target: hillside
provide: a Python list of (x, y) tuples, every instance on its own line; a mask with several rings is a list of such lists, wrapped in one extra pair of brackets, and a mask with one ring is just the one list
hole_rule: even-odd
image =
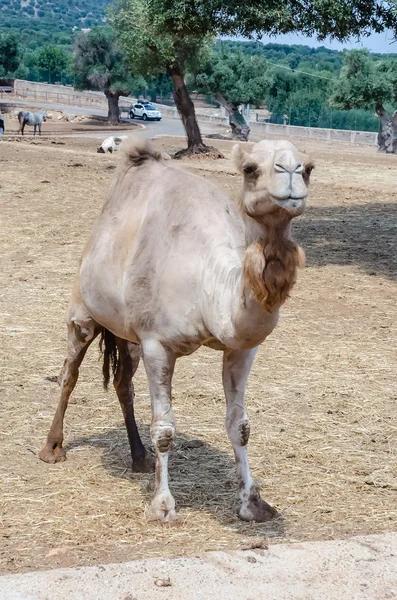
[[(304, 45), (291, 45), (275, 43), (270, 43), (264, 44), (258, 41), (217, 40), (217, 47), (228, 52), (239, 52), (253, 56), (262, 56), (271, 64), (288, 67), (293, 70), (297, 69), (302, 70), (307, 70), (314, 74), (317, 71), (327, 72), (331, 74), (338, 74), (342, 66), (344, 53), (343, 51), (329, 49), (324, 46), (315, 48)], [(393, 53), (383, 54), (370, 52), (372, 60), (393, 60), (397, 59), (397, 54)]]
[(105, 9), (110, 0), (0, 0), (0, 26), (3, 31), (12, 30), (18, 32), (23, 45), (33, 49), (47, 42), (56, 42), (67, 45), (71, 43), (73, 31), (102, 24), (105, 19)]

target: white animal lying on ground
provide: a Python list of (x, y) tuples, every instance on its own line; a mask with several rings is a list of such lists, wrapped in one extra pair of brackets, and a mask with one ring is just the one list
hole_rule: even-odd
[(117, 150), (118, 150), (118, 148), (122, 143), (124, 141), (129, 138), (127, 137), (129, 136), (112, 136), (105, 139), (102, 144), (97, 150), (98, 153), (104, 153), (108, 152), (112, 153)]

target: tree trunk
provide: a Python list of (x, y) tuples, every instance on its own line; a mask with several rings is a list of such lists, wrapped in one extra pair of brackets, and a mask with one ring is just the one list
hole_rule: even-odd
[(222, 159), (223, 155), (213, 147), (207, 146), (203, 143), (201, 133), (197, 122), (194, 105), (191, 99), (185, 83), (183, 74), (178, 67), (174, 67), (167, 70), (167, 73), (172, 79), (174, 87), (173, 95), (176, 107), (181, 117), (182, 122), (186, 132), (188, 144), (188, 149), (175, 153), (175, 158), (179, 158), (185, 155), (198, 154), (210, 152)]
[(378, 135), (378, 151), (380, 152), (397, 154), (397, 112), (396, 110), (391, 118), (382, 105), (376, 105), (376, 112), (380, 119), (380, 127)]
[(203, 145), (201, 134), (197, 121), (195, 113), (194, 105), (191, 99), (182, 74), (178, 68), (172, 68), (169, 73), (173, 81), (174, 87), (173, 95), (176, 106), (182, 120), (186, 132), (188, 143), (188, 148)]
[(105, 91), (105, 95), (108, 101), (108, 123), (113, 125), (117, 125), (120, 119), (119, 108), (119, 98), (120, 94), (108, 91)]
[(229, 117), (229, 123), (231, 127), (232, 131), (232, 137), (237, 140), (242, 141), (248, 141), (250, 129), (243, 116), (239, 111), (239, 103), (232, 103), (227, 101), (222, 94), (218, 92), (215, 96), (216, 100), (225, 108), (228, 113)]

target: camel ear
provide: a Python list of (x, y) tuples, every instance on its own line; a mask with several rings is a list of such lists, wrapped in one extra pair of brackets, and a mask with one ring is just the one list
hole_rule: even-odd
[(241, 147), (241, 146), (237, 144), (233, 146), (232, 151), (232, 158), (234, 165), (238, 171), (242, 174), (243, 172), (243, 168), (244, 160), (247, 155)]
[(232, 158), (235, 166), (240, 173), (244, 175), (247, 179), (252, 180), (256, 179), (259, 173), (259, 167), (258, 163), (254, 160), (252, 156), (244, 151), (237, 143), (232, 150)]

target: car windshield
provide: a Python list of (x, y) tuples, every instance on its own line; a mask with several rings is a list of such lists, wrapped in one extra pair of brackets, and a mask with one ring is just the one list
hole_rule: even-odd
[(156, 110), (155, 107), (154, 107), (150, 105), (146, 105), (146, 107), (145, 108), (150, 111), (154, 111)]

